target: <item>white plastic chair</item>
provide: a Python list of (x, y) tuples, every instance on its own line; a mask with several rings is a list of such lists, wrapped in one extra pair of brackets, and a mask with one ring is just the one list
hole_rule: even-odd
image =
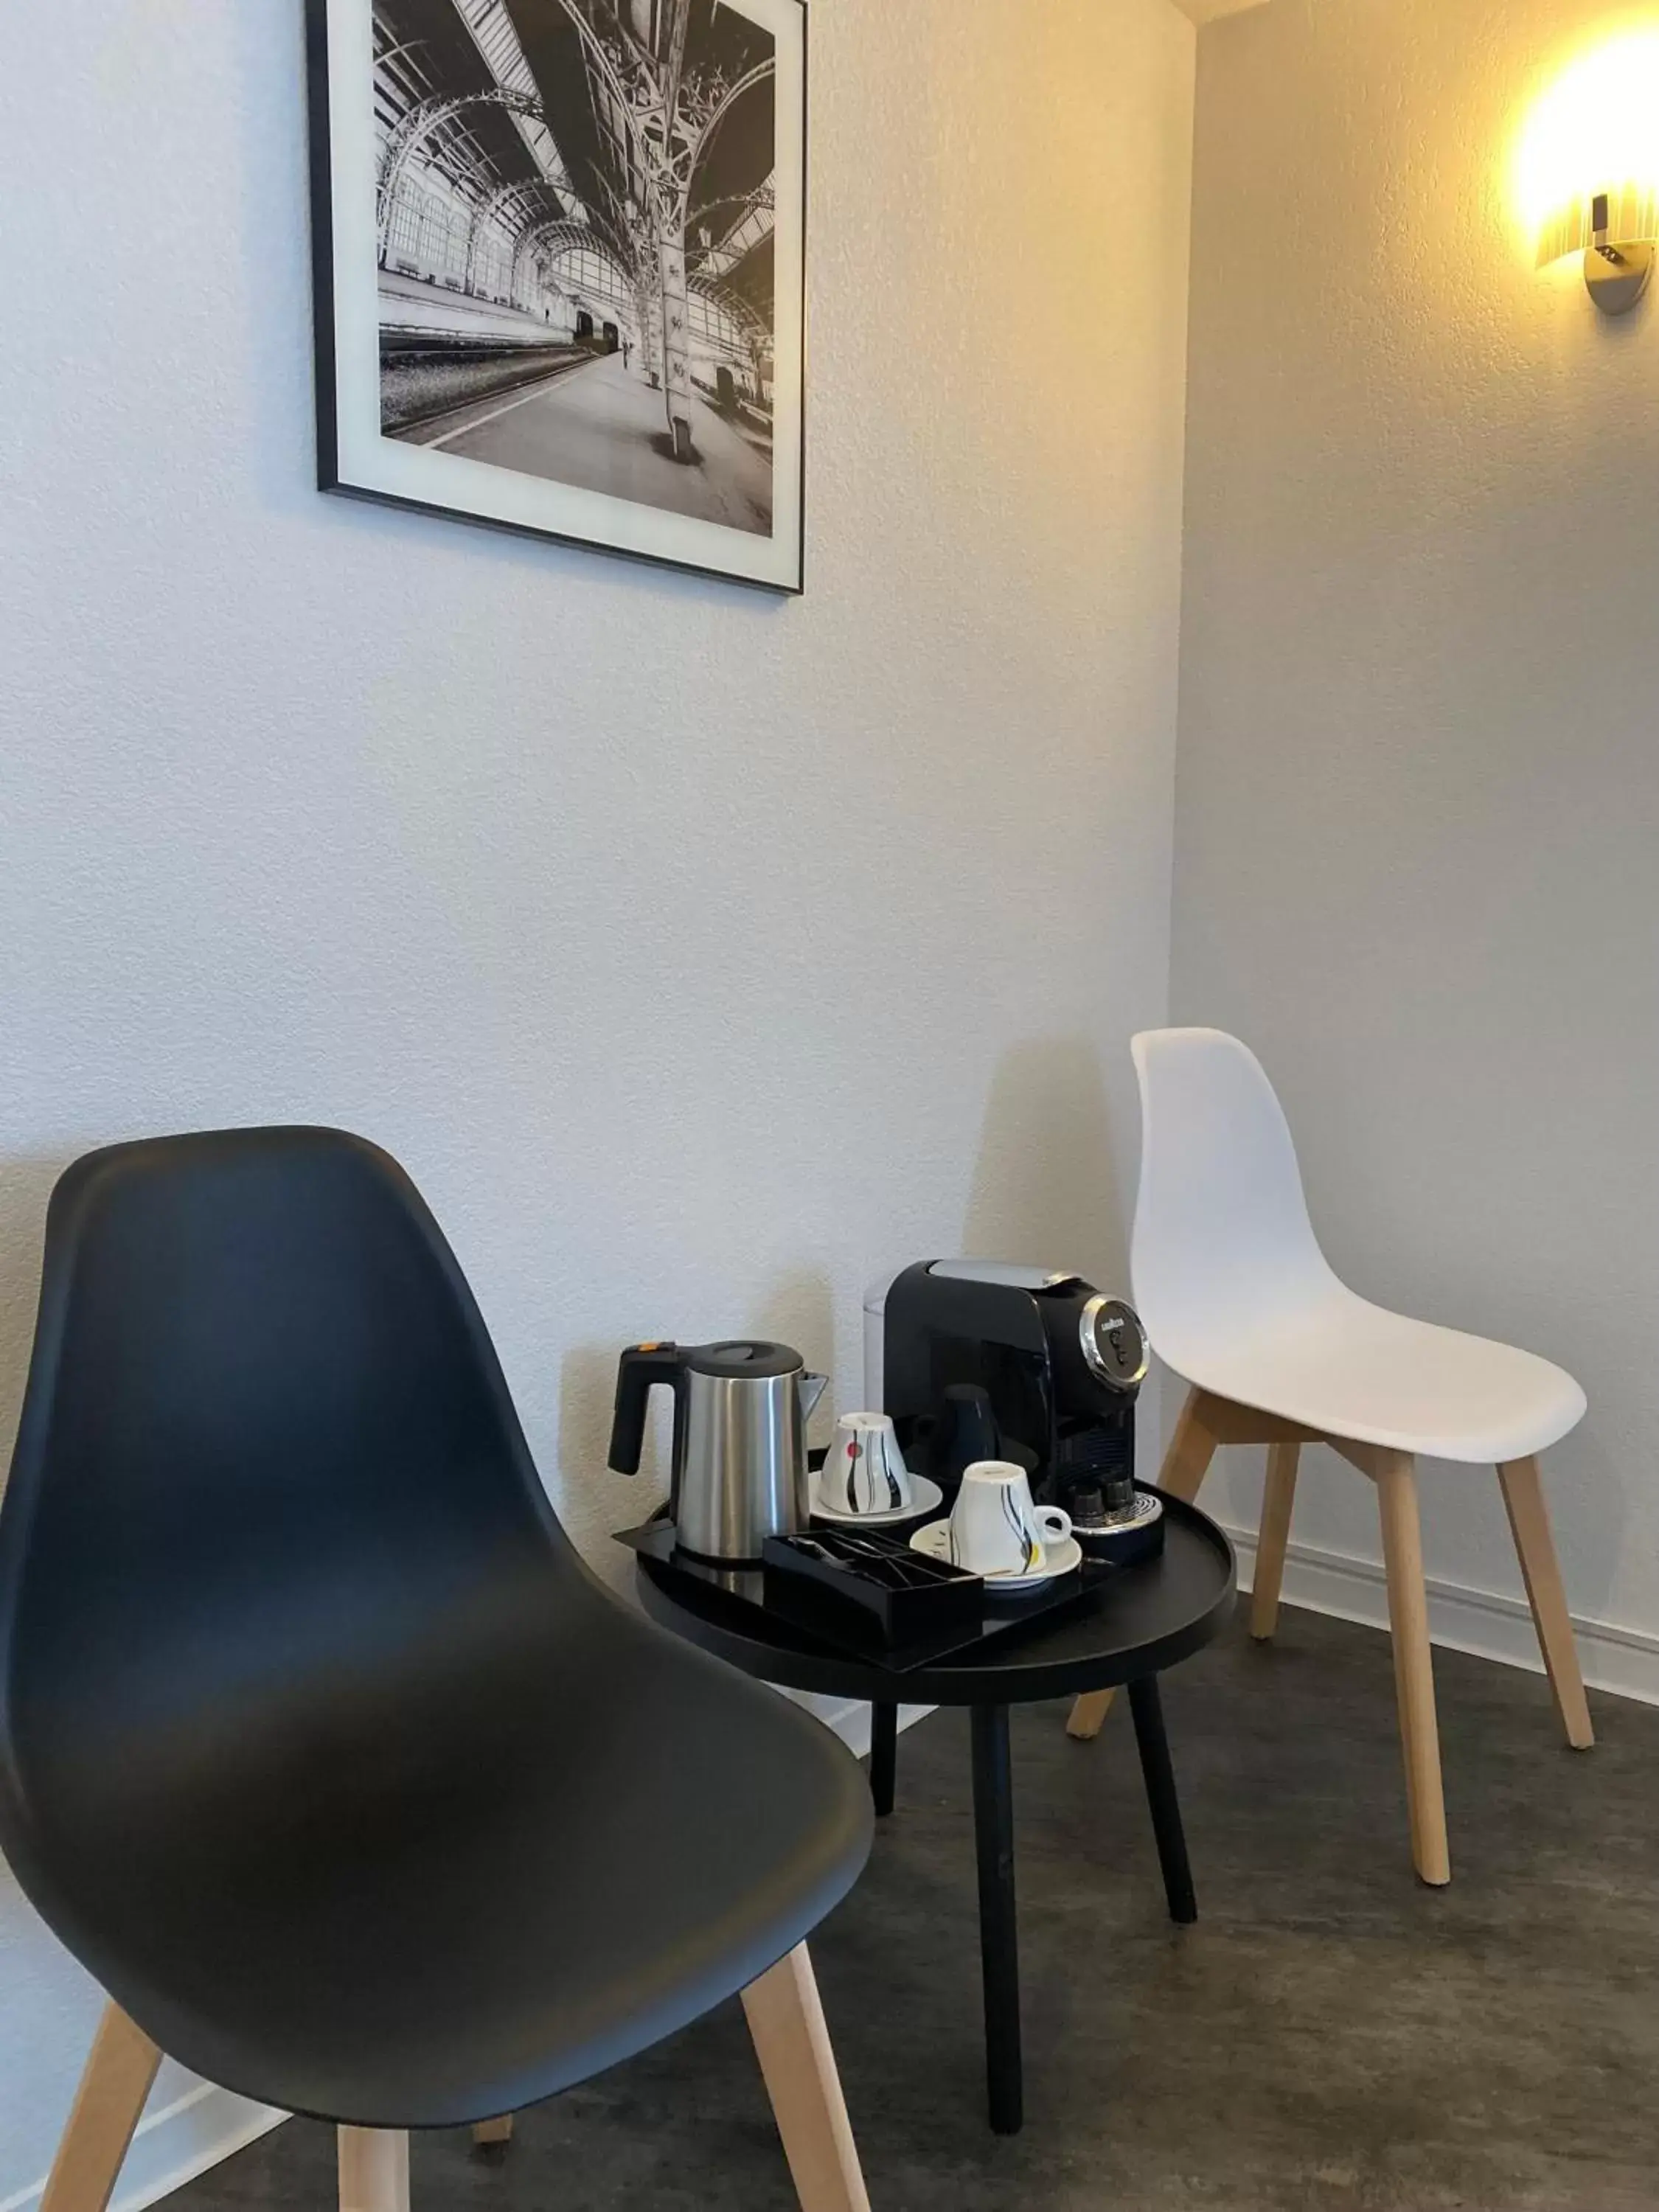
[[(1571, 1745), (1587, 1749), (1595, 1741), (1537, 1467), (1537, 1455), (1575, 1428), (1587, 1409), (1583, 1391), (1565, 1371), (1528, 1352), (1388, 1312), (1356, 1295), (1334, 1276), (1313, 1234), (1290, 1129), (1261, 1063), (1237, 1038), (1196, 1028), (1146, 1033), (1133, 1041), (1143, 1108), (1143, 1157), (1131, 1262), (1136, 1302), (1158, 1353), (1192, 1386), (1160, 1478), (1167, 1490), (1195, 1498), (1218, 1444), (1267, 1443), (1270, 1453), (1251, 1609), (1251, 1634), (1270, 1638), (1276, 1621), (1301, 1446), (1326, 1442), (1375, 1481), (1378, 1490), (1414, 1863), (1424, 1881), (1438, 1885), (1450, 1879), (1414, 1465), (1418, 1456), (1496, 1465), (1555, 1702)], [(1070, 1731), (1085, 1738), (1099, 1732), (1110, 1696), (1079, 1698)]]

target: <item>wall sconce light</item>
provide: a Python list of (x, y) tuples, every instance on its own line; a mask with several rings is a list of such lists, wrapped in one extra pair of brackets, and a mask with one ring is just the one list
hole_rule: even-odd
[(1595, 305), (1607, 315), (1623, 314), (1634, 307), (1648, 289), (1654, 266), (1655, 246), (1650, 239), (1612, 240), (1609, 194), (1595, 195), (1592, 204), (1593, 241), (1585, 256), (1586, 285)]
[(1582, 248), (1586, 286), (1595, 306), (1607, 316), (1624, 315), (1635, 307), (1648, 289), (1655, 264), (1655, 240), (1659, 238), (1659, 211), (1655, 209), (1652, 194), (1626, 190), (1617, 193), (1604, 191), (1593, 194), (1579, 213), (1565, 217), (1540, 245), (1540, 266)]
[(1566, 70), (1542, 94), (1528, 117), (1516, 151), (1514, 196), (1540, 269), (1575, 253), (1582, 255), (1587, 288), (1600, 311), (1620, 316), (1633, 308), (1649, 289), (1659, 238), (1659, 28), (1649, 28), (1603, 43)]

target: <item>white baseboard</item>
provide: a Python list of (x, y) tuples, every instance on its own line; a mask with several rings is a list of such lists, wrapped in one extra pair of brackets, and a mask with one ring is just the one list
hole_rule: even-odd
[[(1428, 1583), (1431, 1636), (1437, 1644), (1540, 1674), (1544, 1671), (1529, 1610), (1523, 1600), (1431, 1579)], [(1292, 1543), (1288, 1547), (1282, 1595), (1287, 1603), (1384, 1630), (1389, 1625), (1385, 1577), (1382, 1566), (1370, 1560)], [(1649, 1704), (1659, 1705), (1659, 1637), (1605, 1622), (1574, 1616), (1574, 1625), (1583, 1672), (1589, 1686)], [(1256, 1541), (1255, 1532), (1231, 1527), (1226, 1529), (1238, 1553), (1241, 1585), (1251, 1587)]]
[[(255, 2104), (205, 2082), (198, 2082), (165, 2106), (144, 2115), (134, 2134), (110, 2212), (141, 2212), (280, 2124), (285, 2113)], [(0, 2202), (0, 2212), (33, 2212), (45, 2191), (46, 2175)]]
[(211, 2084), (202, 2083), (175, 2103), (143, 2121), (130, 2153), (110, 2212), (141, 2212), (279, 2124), (289, 2115), (272, 2108), (252, 2103)]
[[(871, 1707), (866, 1704), (848, 1701), (818, 1714), (859, 1758), (867, 1756), (871, 1747)], [(901, 1733), (936, 1709), (929, 1705), (900, 1705), (898, 1721)]]

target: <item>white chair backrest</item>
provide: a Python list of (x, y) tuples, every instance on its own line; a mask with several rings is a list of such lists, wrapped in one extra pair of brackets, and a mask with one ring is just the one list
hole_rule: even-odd
[(1255, 1054), (1237, 1039), (1214, 1030), (1178, 1029), (1144, 1033), (1133, 1041), (1143, 1109), (1143, 1151), (1131, 1262), (1135, 1300), (1156, 1348), (1179, 1368), (1183, 1347), (1240, 1335), (1340, 1289), (1315, 1238), (1291, 1133), (1276, 1095)]

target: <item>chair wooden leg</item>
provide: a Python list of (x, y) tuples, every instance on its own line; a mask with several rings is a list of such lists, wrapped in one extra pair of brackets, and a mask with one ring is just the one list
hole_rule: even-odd
[[(1159, 1476), (1159, 1486), (1188, 1502), (1195, 1499), (1218, 1448), (1218, 1440), (1204, 1422), (1200, 1410), (1202, 1393), (1195, 1388), (1190, 1390), (1180, 1415)], [(1092, 1741), (1101, 1731), (1117, 1692), (1109, 1690), (1081, 1695), (1074, 1700), (1067, 1724), (1067, 1735), (1078, 1741)]]
[(1189, 1503), (1196, 1499), (1218, 1448), (1218, 1439), (1202, 1417), (1201, 1403), (1204, 1394), (1195, 1389), (1191, 1390), (1180, 1414), (1159, 1475), (1159, 1486)]
[(1498, 1475), (1540, 1647), (1559, 1712), (1570, 1745), (1581, 1750), (1593, 1747), (1595, 1737), (1536, 1459), (1528, 1458), (1499, 1466)]
[(514, 2116), (509, 2113), (477, 2123), (471, 2128), (473, 2147), (481, 2152), (497, 2157), (504, 2156), (514, 2133)]
[(1115, 1690), (1109, 1690), (1081, 1694), (1074, 1701), (1066, 1724), (1066, 1732), (1073, 1739), (1081, 1741), (1093, 1741), (1100, 1734), (1117, 1693)]
[(802, 2212), (869, 2212), (869, 2203), (807, 1948), (803, 1943), (742, 1993), (745, 2013)]
[(1300, 1445), (1293, 1441), (1269, 1445), (1267, 1480), (1255, 1565), (1249, 1632), (1256, 1640), (1270, 1640), (1275, 1631), (1297, 1477)]
[(409, 2138), (406, 2132), (343, 2126), (337, 2130), (339, 2212), (410, 2212)]
[(112, 2002), (104, 2009), (42, 2198), (40, 2212), (105, 2212), (160, 2063), (161, 2052)]
[(1427, 1600), (1413, 1462), (1409, 1455), (1389, 1453), (1379, 1459), (1375, 1474), (1379, 1496), (1397, 1693), (1413, 1859), (1419, 1877), (1427, 1884), (1442, 1887), (1451, 1879), (1436, 1709)]

